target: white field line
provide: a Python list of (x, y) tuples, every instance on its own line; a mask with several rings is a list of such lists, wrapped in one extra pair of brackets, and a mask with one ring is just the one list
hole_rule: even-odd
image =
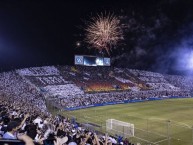
[(136, 138), (140, 140), (144, 141), (148, 143), (154, 144), (157, 145), (155, 143), (148, 140), (146, 140), (136, 136), (133, 136)]
[(136, 126), (134, 129), (141, 130), (141, 131), (153, 134), (163, 137), (168, 137), (162, 134), (149, 131), (137, 128)]
[(167, 140), (169, 139), (165, 139), (161, 140), (153, 143), (156, 144)]
[[(182, 122), (178, 122), (173, 120), (169, 120), (168, 118), (168, 122), (169, 121), (176, 123), (176, 126), (178, 124), (188, 127), (189, 129), (193, 129), (192, 128), (191, 126), (187, 124)], [(151, 117), (153, 118), (148, 118), (151, 120), (152, 119), (156, 120), (167, 121), (167, 119), (159, 118)]]

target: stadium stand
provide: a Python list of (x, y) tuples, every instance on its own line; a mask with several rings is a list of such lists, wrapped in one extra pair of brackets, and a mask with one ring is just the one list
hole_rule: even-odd
[[(77, 123), (72, 123), (70, 119), (62, 116), (52, 116), (46, 106), (46, 99), (53, 99), (53, 103), (58, 105), (62, 109), (80, 108), (81, 106), (88, 107), (98, 104), (103, 104), (135, 101), (136, 100), (146, 100), (154, 98), (162, 99), (175, 96), (184, 97), (189, 97), (193, 87), (192, 78), (183, 76), (174, 76), (145, 71), (119, 68), (103, 67), (68, 66), (47, 66), (45, 67), (41, 67), (27, 68), (14, 71), (6, 72), (0, 74), (0, 123), (0, 130), (1, 138), (10, 140), (0, 140), (0, 143), (15, 144), (22, 143), (16, 139), (33, 144), (42, 144), (46, 142), (53, 141), (53, 136), (57, 136), (57, 141), (69, 144), (73, 142), (75, 144), (85, 144), (85, 142), (92, 144), (93, 141), (105, 142), (109, 141), (115, 144), (132, 144), (127, 140), (122, 140), (118, 142), (115, 137), (106, 137), (108, 140), (104, 136), (91, 133), (79, 124)], [(15, 134), (16, 131), (18, 135)]]

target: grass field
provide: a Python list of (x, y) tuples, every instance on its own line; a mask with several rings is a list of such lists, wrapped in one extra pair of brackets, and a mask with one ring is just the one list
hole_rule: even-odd
[(126, 122), (133, 123), (135, 126), (135, 137), (129, 138), (134, 142), (138, 142), (142, 143), (142, 145), (146, 144), (173, 145), (193, 145), (193, 98), (189, 98), (185, 99), (173, 99), (157, 101), (152, 101), (137, 103), (124, 104), (104, 106), (102, 107), (96, 107), (67, 112), (63, 112), (64, 115), (71, 115), (76, 117), (79, 122), (86, 123), (94, 123), (101, 127), (93, 128), (101, 131), (105, 131), (106, 125), (105, 121), (108, 119), (115, 119), (120, 120)]

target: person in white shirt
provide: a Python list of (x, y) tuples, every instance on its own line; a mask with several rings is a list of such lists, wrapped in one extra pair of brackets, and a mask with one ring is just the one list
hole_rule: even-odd
[(38, 116), (33, 122), (34, 124), (38, 124), (38, 127), (41, 128), (42, 128), (43, 124), (43, 123), (42, 119)]

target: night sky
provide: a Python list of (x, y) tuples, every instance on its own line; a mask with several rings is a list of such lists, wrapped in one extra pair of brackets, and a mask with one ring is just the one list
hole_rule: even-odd
[[(193, 0), (187, 0), (129, 0), (125, 1), (117, 0), (92, 0), (88, 1), (82, 0), (77, 1), (71, 0), (44, 1), (28, 0), (23, 1), (19, 0), (2, 0), (0, 3), (0, 67), (1, 71), (27, 67), (51, 65), (74, 65), (74, 54), (95, 55), (100, 55), (93, 49), (88, 49), (88, 45), (83, 42), (84, 36), (84, 29), (87, 21), (92, 17), (100, 13), (108, 12), (113, 13), (119, 18), (124, 26), (124, 41), (113, 49), (111, 53), (112, 65), (119, 67), (124, 67), (154, 71), (163, 73), (178, 74), (186, 74), (193, 68), (192, 64), (185, 66), (191, 58), (190, 54), (193, 54)], [(75, 46), (77, 42), (80, 42), (80, 47)]]

